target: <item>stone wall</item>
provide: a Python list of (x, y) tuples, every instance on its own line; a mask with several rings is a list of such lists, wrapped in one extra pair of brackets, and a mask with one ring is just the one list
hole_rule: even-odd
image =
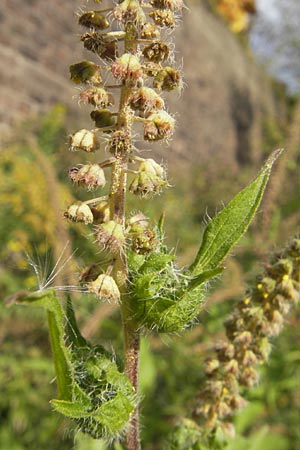
[[(257, 161), (260, 157), (262, 137), (262, 120), (265, 115), (275, 115), (276, 108), (270, 84), (252, 58), (248, 56), (236, 38), (230, 33), (219, 19), (214, 16), (199, 3), (190, 5), (190, 9), (185, 12), (183, 21), (176, 31), (178, 65), (184, 64), (186, 88), (181, 95), (174, 93), (168, 99), (170, 112), (176, 112), (178, 120), (177, 132), (174, 139), (166, 151), (159, 145), (156, 151), (168, 160), (181, 162), (202, 161), (208, 158), (220, 158), (225, 165), (241, 162)], [(85, 124), (88, 116), (84, 108), (79, 109), (73, 98), (76, 90), (69, 80), (68, 65), (80, 60), (84, 53), (78, 37), (79, 31), (75, 14), (81, 2), (75, 1), (71, 2), (56, 0), (49, 2), (42, 0), (2, 0), (0, 19), (0, 61), (1, 133), (4, 137), (12, 134), (14, 124), (45, 111), (58, 102), (67, 104), (69, 119), (77, 121), (75, 117), (83, 117)], [(96, 6), (90, 1), (91, 7)]]

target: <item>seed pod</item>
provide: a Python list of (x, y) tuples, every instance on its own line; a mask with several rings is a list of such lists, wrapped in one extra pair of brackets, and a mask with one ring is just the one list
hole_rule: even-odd
[(99, 299), (103, 300), (107, 300), (109, 302), (118, 303), (120, 300), (120, 292), (116, 283), (112, 277), (108, 275), (104, 274), (100, 274), (97, 279), (87, 284), (87, 287), (90, 292), (96, 295)]
[(90, 115), (93, 120), (94, 120), (96, 127), (100, 128), (107, 127), (111, 127), (115, 125), (115, 120), (112, 114), (112, 112), (107, 109), (99, 109), (101, 110), (96, 110), (92, 111)]
[(151, 112), (163, 109), (164, 107), (164, 102), (162, 98), (151, 88), (145, 87), (141, 87), (132, 94), (130, 101), (130, 105), (133, 109), (138, 110), (144, 112)]
[(112, 106), (114, 104), (114, 100), (112, 94), (108, 93), (104, 88), (96, 87), (92, 87), (87, 89), (86, 89), (80, 93), (80, 99), (83, 103), (90, 104), (94, 106), (100, 107), (104, 108), (108, 106)]
[(169, 55), (170, 51), (169, 46), (165, 43), (161, 41), (155, 41), (150, 44), (144, 47), (142, 53), (144, 57), (153, 62), (158, 63), (163, 61), (167, 59)]
[(174, 28), (175, 26), (175, 18), (173, 12), (169, 9), (164, 10), (160, 9), (156, 9), (152, 11), (149, 15), (153, 20), (155, 24), (161, 27)]
[(92, 152), (96, 150), (99, 146), (99, 144), (96, 137), (94, 132), (85, 129), (81, 129), (70, 136), (69, 140), (70, 142), (70, 147), (72, 151), (77, 151), (82, 150), (88, 152)]
[(168, 66), (163, 68), (163, 70), (157, 71), (156, 75), (154, 73), (153, 87), (156, 88), (163, 90), (170, 91), (176, 89), (182, 89), (182, 80), (180, 72), (176, 70), (171, 67)]
[(128, 230), (129, 228), (129, 233), (140, 233), (144, 231), (148, 226), (149, 222), (145, 215), (141, 212), (138, 213), (131, 216), (127, 222)]
[(121, 79), (125, 81), (132, 81), (136, 82), (144, 77), (143, 69), (137, 57), (129, 53), (125, 53), (112, 64), (111, 69), (113, 76), (118, 79)]
[(173, 134), (175, 126), (175, 120), (165, 111), (159, 111), (154, 113), (153, 113), (147, 117), (147, 120), (144, 125), (144, 139), (148, 141), (154, 141), (169, 138)]
[(105, 175), (103, 169), (97, 164), (87, 164), (89, 165), (83, 165), (81, 168), (75, 167), (69, 170), (69, 177), (74, 183), (82, 186), (86, 186), (90, 190), (99, 187), (105, 186), (106, 182)]
[(100, 72), (100, 67), (94, 63), (90, 61), (83, 61), (78, 63), (77, 63), (70, 66), (70, 77), (73, 82), (77, 84), (84, 83), (102, 84), (102, 78)]
[(101, 201), (101, 202), (96, 205), (97, 206), (91, 207), (94, 219), (94, 223), (99, 224), (101, 224), (110, 220), (110, 210), (109, 203), (106, 201)]
[(96, 238), (97, 242), (103, 245), (106, 250), (107, 248), (110, 252), (115, 253), (119, 252), (123, 248), (125, 244), (125, 238), (122, 226), (116, 222), (111, 220), (97, 227), (96, 234)]
[(93, 223), (93, 215), (91, 210), (88, 205), (85, 204), (81, 202), (77, 202), (77, 203), (72, 204), (64, 214), (65, 217), (75, 222), (82, 222), (86, 224), (90, 224)]

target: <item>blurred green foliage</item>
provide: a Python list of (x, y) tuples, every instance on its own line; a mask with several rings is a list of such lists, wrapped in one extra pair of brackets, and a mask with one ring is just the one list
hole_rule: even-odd
[[(64, 110), (59, 106), (38, 121), (19, 130), (17, 138), (2, 154), (0, 172), (0, 257), (0, 286), (3, 293), (2, 299), (20, 289), (37, 289), (36, 278), (29, 266), (25, 251), (32, 255), (39, 254), (37, 262), (41, 272), (49, 269), (66, 243), (61, 237), (63, 232), (68, 236), (71, 251), (79, 248), (62, 272), (79, 272), (86, 263), (94, 260), (93, 246), (80, 227), (68, 226), (63, 217), (63, 209), (72, 199), (72, 189), (67, 182), (65, 174), (67, 168), (74, 163), (74, 156), (70, 157), (63, 143), (67, 141)], [(259, 269), (258, 259), (276, 245), (282, 243), (297, 230), (300, 215), (299, 200), (300, 185), (299, 168), (299, 142), (294, 140), (291, 155), (285, 158), (276, 198), (266, 195), (266, 204), (262, 208), (270, 224), (270, 233), (264, 229), (262, 213), (240, 247), (236, 249), (234, 261), (227, 260), (228, 269), (222, 278), (213, 287), (213, 294), (206, 311), (200, 316), (198, 326), (180, 336), (150, 337), (150, 344), (143, 340), (141, 358), (142, 431), (145, 450), (160, 450), (177, 417), (184, 416), (202, 381), (202, 363), (213, 341), (222, 337), (222, 322), (243, 289), (246, 280), (250, 280)], [(51, 411), (49, 400), (55, 396), (54, 370), (51, 363), (45, 316), (38, 310), (34, 311), (16, 307), (8, 309), (2, 301), (0, 308), (2, 326), (0, 333), (1, 354), (0, 359), (0, 450), (69, 450), (74, 447), (74, 433), (69, 424)], [(300, 444), (300, 385), (299, 317), (293, 317), (291, 325), (276, 344), (269, 365), (261, 370), (261, 384), (248, 395), (250, 405), (236, 420), (238, 435), (228, 446), (228, 450), (269, 450), (300, 450)], [(201, 224), (211, 216), (238, 191), (258, 168), (243, 167), (236, 173), (213, 162), (207, 167), (193, 167), (191, 174), (176, 176), (176, 185), (155, 201), (139, 205), (139, 201), (129, 198), (130, 208), (142, 209), (156, 221), (163, 209), (166, 214), (166, 232), (168, 244), (177, 248), (182, 265), (196, 250), (194, 244), (195, 234), (201, 239)], [(74, 301), (80, 324), (88, 329), (91, 320), (102, 320), (88, 338), (109, 348), (111, 342), (117, 353), (122, 350), (119, 315), (112, 309), (107, 311), (104, 305), (95, 305), (92, 297), (75, 294)], [(290, 139), (287, 127), (281, 127), (265, 118), (265, 151), (270, 151)], [(92, 450), (95, 441), (75, 432), (76, 450)], [(60, 204), (53, 208), (53, 192), (58, 192)], [(121, 450), (121, 446), (117, 443), (113, 450)], [(101, 450), (101, 443), (97, 442), (97, 449)]]

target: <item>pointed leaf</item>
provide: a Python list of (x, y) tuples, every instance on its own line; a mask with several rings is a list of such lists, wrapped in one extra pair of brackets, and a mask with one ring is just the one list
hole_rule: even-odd
[(269, 158), (253, 182), (235, 196), (223, 210), (218, 214), (214, 218), (208, 225), (204, 233), (202, 244), (194, 262), (190, 268), (193, 274), (197, 274), (218, 267), (230, 250), (237, 242), (246, 231), (254, 216), (261, 201), (271, 170), (273, 164), (283, 150), (275, 150)]

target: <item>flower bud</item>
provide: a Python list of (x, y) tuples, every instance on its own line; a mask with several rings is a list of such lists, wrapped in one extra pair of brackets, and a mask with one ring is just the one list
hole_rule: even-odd
[(72, 81), (77, 84), (84, 83), (102, 84), (102, 78), (100, 72), (100, 67), (94, 63), (90, 61), (83, 61), (78, 63), (77, 63), (70, 66), (70, 76)]
[(160, 32), (159, 28), (155, 25), (148, 22), (146, 23), (144, 23), (141, 29), (141, 39), (153, 39), (159, 37), (160, 33)]
[(205, 368), (204, 370), (207, 375), (211, 375), (213, 373), (219, 368), (220, 364), (219, 360), (217, 359), (207, 359), (205, 362)]
[(90, 190), (99, 187), (105, 186), (106, 182), (105, 175), (103, 169), (97, 164), (87, 164), (89, 165), (83, 165), (81, 168), (75, 167), (69, 170), (69, 176), (72, 181), (76, 184), (80, 185), (85, 186)]
[(145, 159), (140, 165), (138, 169), (138, 174), (134, 178), (130, 186), (129, 191), (137, 195), (146, 196), (149, 194), (160, 192), (161, 188), (167, 186), (166, 175), (163, 167), (158, 164), (152, 159)]
[(165, 111), (160, 111), (153, 113), (147, 117), (147, 120), (144, 125), (144, 139), (150, 141), (154, 141), (163, 139), (168, 138), (173, 134), (175, 126), (175, 120)]
[(98, 109), (100, 110), (95, 110), (91, 112), (90, 117), (91, 115), (92, 120), (94, 120), (96, 127), (101, 128), (107, 127), (111, 127), (115, 125), (115, 120), (113, 115), (111, 111), (107, 109)]
[(117, 253), (124, 247), (125, 243), (125, 238), (122, 226), (116, 222), (111, 220), (97, 227), (96, 240), (101, 244), (107, 249), (113, 253)]
[(155, 75), (154, 74), (155, 77), (153, 81), (153, 87), (156, 88), (163, 90), (170, 91), (176, 89), (182, 89), (182, 79), (179, 71), (177, 71), (171, 67), (167, 66), (168, 67), (165, 67)]
[(294, 238), (289, 245), (287, 249), (287, 254), (293, 257), (294, 258), (300, 258), (300, 239), (298, 238)]
[(160, 9), (156, 9), (151, 12), (150, 13), (149, 15), (153, 20), (155, 24), (161, 27), (165, 27), (173, 29), (175, 26), (175, 18), (173, 12), (169, 9), (164, 10)]
[(146, 16), (141, 6), (139, 1), (135, 0), (123, 0), (114, 10), (114, 17), (121, 22), (125, 24), (128, 22), (132, 22), (136, 24), (136, 25), (140, 25), (146, 22)]
[(109, 143), (109, 151), (113, 154), (115, 155), (125, 153), (130, 153), (132, 150), (132, 141), (130, 137), (126, 131), (122, 130), (116, 130), (116, 131), (112, 133)]
[(77, 202), (77, 203), (72, 204), (64, 214), (65, 217), (75, 222), (83, 222), (87, 224), (93, 223), (93, 215), (91, 210), (88, 205), (85, 204), (81, 202)]
[(182, 10), (184, 6), (184, 4), (182, 0), (151, 0), (150, 3), (150, 4), (156, 8), (161, 9), (169, 9), (173, 11), (178, 10)]
[(129, 53), (125, 53), (119, 58), (111, 65), (111, 70), (114, 77), (126, 81), (132, 81), (136, 82), (144, 77), (143, 69), (137, 57)]
[(152, 112), (158, 110), (164, 109), (164, 102), (162, 98), (152, 89), (148, 87), (141, 87), (132, 94), (130, 101), (130, 105), (133, 109), (142, 111), (143, 112)]
[(139, 233), (144, 231), (148, 226), (149, 222), (145, 215), (143, 213), (139, 212), (140, 213), (135, 214), (129, 218), (127, 222), (128, 230), (129, 228), (129, 233)]
[(108, 29), (110, 25), (105, 16), (99, 11), (90, 11), (83, 13), (79, 18), (79, 24), (86, 27), (99, 28), (97, 29), (103, 30)]
[(109, 203), (106, 201), (101, 201), (101, 202), (96, 205), (98, 206), (91, 207), (94, 219), (94, 223), (98, 223), (101, 224), (110, 220), (110, 210)]
[(106, 300), (109, 302), (118, 303), (120, 300), (120, 292), (116, 283), (112, 277), (108, 275), (104, 274), (100, 274), (94, 281), (88, 283), (87, 286), (89, 292), (96, 295), (99, 299)]
[(231, 344), (227, 342), (223, 342), (221, 341), (215, 346), (215, 350), (218, 356), (218, 359), (221, 361), (227, 361), (232, 359), (233, 357), (234, 359), (235, 351), (234, 346)]
[(116, 39), (105, 36), (98, 32), (92, 32), (90, 33), (86, 33), (81, 36), (81, 41), (83, 42), (84, 46), (87, 50), (91, 51), (97, 54), (100, 58), (105, 59), (110, 61), (115, 59), (118, 53), (117, 41)]
[(165, 43), (161, 41), (155, 41), (150, 44), (144, 47), (142, 53), (144, 57), (153, 62), (158, 63), (163, 61), (167, 59), (169, 55), (170, 51), (169, 46)]
[(153, 251), (157, 247), (158, 243), (157, 235), (154, 231), (149, 229), (146, 229), (139, 233), (135, 233), (132, 238), (132, 249), (135, 253), (144, 255), (149, 253)]
[(70, 136), (69, 140), (70, 142), (70, 147), (72, 151), (77, 151), (82, 150), (88, 152), (92, 152), (96, 150), (99, 146), (99, 144), (94, 133), (94, 132), (85, 129), (81, 129)]
[(252, 366), (257, 364), (257, 358), (254, 352), (250, 350), (246, 350), (242, 358), (242, 364), (245, 366)]
[(99, 87), (92, 87), (87, 89), (86, 89), (80, 93), (80, 99), (83, 103), (87, 104), (91, 104), (91, 105), (104, 108), (108, 106), (112, 106), (114, 103), (113, 96), (104, 89)]
[(246, 367), (241, 373), (239, 377), (239, 381), (241, 385), (248, 387), (251, 387), (257, 384), (259, 379), (259, 377), (257, 371), (252, 367)]

